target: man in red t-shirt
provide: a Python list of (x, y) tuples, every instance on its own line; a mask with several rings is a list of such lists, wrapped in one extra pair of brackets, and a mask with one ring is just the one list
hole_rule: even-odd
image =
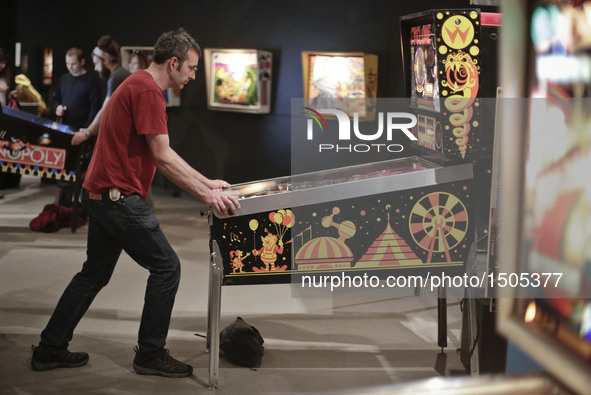
[(99, 291), (108, 283), (122, 250), (151, 273), (148, 280), (133, 366), (137, 373), (176, 377), (184, 377), (192, 375), (192, 367), (173, 358), (165, 348), (172, 310), (180, 278), (180, 261), (161, 230), (158, 221), (143, 201), (149, 190), (156, 168), (177, 185), (201, 199), (221, 215), (232, 215), (239, 206), (237, 199), (222, 190), (228, 184), (221, 180), (210, 180), (192, 168), (170, 148), (163, 90), (170, 88), (182, 89), (189, 81), (194, 79), (201, 51), (198, 45), (183, 29), (161, 35), (155, 45), (153, 62), (147, 70), (135, 73), (122, 83), (109, 100), (101, 122), (97, 141), (84, 183), (83, 204), (89, 218), (87, 258), (80, 273), (76, 274), (66, 289), (41, 336), (40, 345), (34, 348), (31, 364), (34, 370), (47, 370), (59, 367), (76, 367), (85, 365), (89, 358), (88, 353), (67, 351), (75, 328)]

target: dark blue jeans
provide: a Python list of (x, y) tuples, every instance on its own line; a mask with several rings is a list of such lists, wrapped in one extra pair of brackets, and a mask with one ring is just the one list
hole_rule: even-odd
[(138, 345), (140, 350), (147, 353), (156, 352), (164, 348), (169, 327), (172, 310), (180, 278), (180, 261), (161, 230), (157, 219), (146, 205), (139, 195), (131, 195), (114, 202), (108, 199), (98, 200), (89, 199), (88, 192), (83, 190), (82, 202), (89, 219), (88, 224), (87, 258), (80, 272), (75, 275), (61, 297), (54, 312), (41, 336), (40, 348), (46, 352), (59, 353), (66, 350), (72, 338), (74, 329), (98, 293), (109, 281), (122, 250), (139, 264), (150, 272), (145, 293), (144, 306), (138, 336)]

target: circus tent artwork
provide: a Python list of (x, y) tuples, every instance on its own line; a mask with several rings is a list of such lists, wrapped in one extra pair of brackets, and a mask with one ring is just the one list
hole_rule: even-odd
[(416, 255), (409, 246), (392, 228), (390, 222), (390, 216), (388, 213), (388, 218), (387, 225), (384, 231), (371, 245), (367, 251), (355, 265), (355, 268), (383, 266), (393, 266), (403, 265), (412, 266), (424, 264)]

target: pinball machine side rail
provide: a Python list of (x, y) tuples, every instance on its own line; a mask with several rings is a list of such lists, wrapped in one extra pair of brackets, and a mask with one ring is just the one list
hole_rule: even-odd
[[(246, 215), (289, 207), (291, 208), (334, 201), (336, 195), (341, 199), (357, 198), (368, 195), (427, 186), (469, 179), (473, 178), (473, 164), (469, 163), (459, 164), (430, 168), (403, 173), (355, 180), (297, 190), (284, 191), (239, 199), (241, 206), (234, 215), (237, 216)], [(260, 181), (265, 184), (270, 181)]]

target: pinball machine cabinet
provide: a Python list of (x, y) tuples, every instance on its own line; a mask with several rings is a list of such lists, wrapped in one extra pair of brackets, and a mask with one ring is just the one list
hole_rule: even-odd
[(66, 125), (55, 122), (21, 111), (4, 106), (2, 106), (0, 113), (0, 172), (36, 176), (41, 178), (72, 183), (76, 186), (74, 199), (73, 212), (72, 231), (76, 231), (78, 210), (78, 196), (81, 186), (81, 173), (90, 154), (92, 147), (88, 144), (83, 144), (79, 146), (72, 146), (71, 141), (74, 131)]
[[(216, 388), (217, 370), (215, 337), (219, 325), (221, 285), (297, 283), (305, 276), (320, 276), (341, 273), (348, 276), (372, 275), (376, 277), (414, 275), (463, 274), (474, 235), (472, 214), (473, 168), (471, 163), (442, 166), (417, 156), (234, 185), (229, 192), (239, 198), (241, 208), (231, 217), (219, 217), (213, 213), (209, 215), (212, 250), (208, 334), (208, 348), (213, 350), (210, 354), (210, 386)], [(440, 318), (439, 345), (443, 348), (447, 343), (445, 309)]]
[[(476, 228), (483, 241), (488, 227), (492, 177), (492, 164), (495, 128), (496, 103), (498, 86), (497, 68), (499, 35), (502, 19), (500, 13), (482, 12), (478, 9), (436, 9), (404, 16), (400, 18), (402, 55), (406, 95), (409, 101), (408, 111), (416, 115), (418, 124), (412, 130), (418, 141), (412, 146), (417, 155), (439, 163), (470, 162), (474, 164)], [(478, 249), (487, 249), (483, 243)]]
[(17, 110), (3, 106), (0, 115), (0, 167), (1, 171), (31, 175), (49, 179), (61, 180), (74, 182), (76, 178), (76, 168), (78, 152), (81, 148), (70, 145), (73, 132), (68, 126), (54, 122)]
[[(413, 148), (420, 155), (438, 163), (472, 163), (474, 167), (474, 192), (471, 196), (474, 212), (473, 218), (479, 245), (475, 245), (476, 251), (486, 251), (489, 233), (490, 209), (493, 175), (493, 152), (495, 132), (498, 78), (497, 73), (497, 51), (501, 20), (501, 14), (482, 12), (478, 9), (436, 9), (413, 14), (401, 17), (401, 40), (407, 96), (409, 100), (409, 111), (417, 116), (418, 123), (413, 132), (418, 139)], [(477, 302), (479, 290), (466, 289), (467, 308), (463, 310), (462, 345), (462, 360), (467, 368), (477, 373), (479, 369), (479, 364), (469, 360), (481, 358), (485, 355), (485, 348), (481, 348), (483, 342), (490, 343), (499, 339), (489, 335), (494, 327), (494, 314)], [(467, 269), (470, 274), (474, 274), (479, 270), (475, 262)], [(482, 328), (483, 319), (477, 319), (479, 313), (490, 324)], [(471, 345), (479, 338), (478, 350)], [(480, 366), (483, 372), (487, 370), (484, 362)]]
[(472, 164), (460, 164), (453, 166), (441, 166), (417, 157), (412, 157), (235, 185), (231, 192), (238, 196), (241, 207), (233, 217), (224, 218), (212, 217), (211, 238), (218, 242), (223, 262), (224, 285), (287, 283), (302, 275), (334, 272), (387, 274), (395, 271), (397, 275), (414, 274), (461, 273), (463, 269), (472, 238), (471, 205), (469, 197), (472, 192)]

